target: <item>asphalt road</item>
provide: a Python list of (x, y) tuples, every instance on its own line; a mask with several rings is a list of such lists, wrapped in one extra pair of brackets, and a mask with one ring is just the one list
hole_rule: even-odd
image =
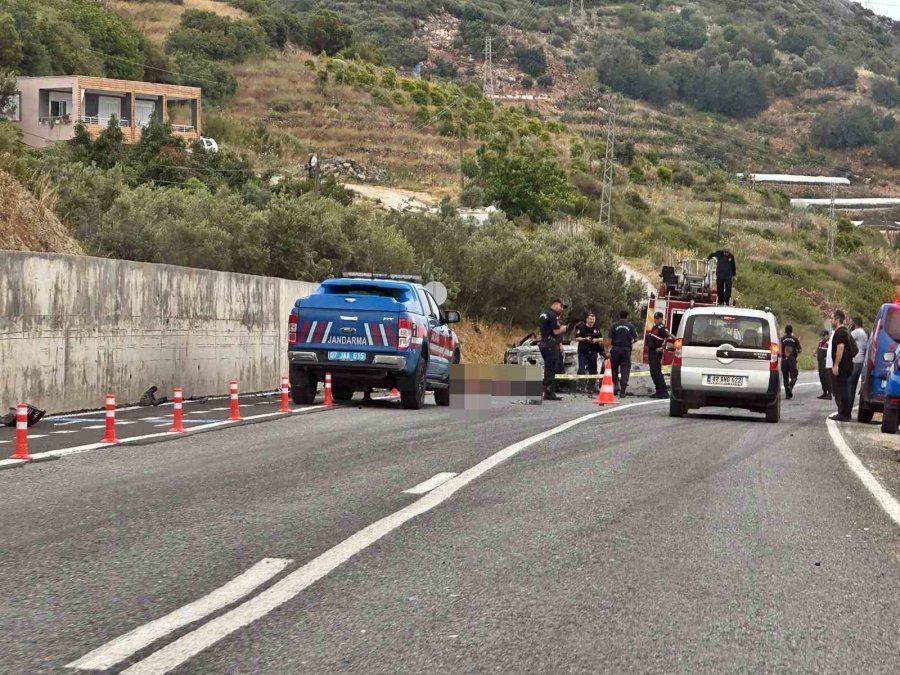
[[(163, 654), (176, 673), (576, 672), (897, 671), (900, 659), (895, 643), (900, 613), (900, 529), (874, 501), (831, 444), (823, 419), (833, 409), (806, 386), (785, 406), (783, 423), (769, 426), (759, 416), (725, 411), (670, 420), (665, 404), (648, 403), (581, 420), (598, 409), (583, 398), (545, 406), (497, 405), (485, 419), (470, 419), (441, 408), (405, 412), (391, 401), (223, 430), (156, 445), (102, 449), (21, 470), (0, 472), (0, 636), (0, 673), (74, 673), (64, 667), (124, 634), (207, 596), (267, 558), (283, 560), (284, 570), (205, 617), (168, 631), (111, 667), (108, 672), (157, 672)], [(218, 635), (207, 648), (190, 653), (197, 635), (245, 617), (247, 604), (281, 597), (255, 621)], [(340, 565), (328, 550), (382, 523), (387, 529)], [(440, 473), (461, 474), (423, 497), (402, 492)], [(514, 444), (573, 420), (581, 421), (525, 447)], [(431, 498), (433, 508), (398, 524), (395, 518)], [(304, 587), (293, 582), (309, 569), (321, 577)], [(484, 462), (505, 448), (507, 460), (491, 466)]]

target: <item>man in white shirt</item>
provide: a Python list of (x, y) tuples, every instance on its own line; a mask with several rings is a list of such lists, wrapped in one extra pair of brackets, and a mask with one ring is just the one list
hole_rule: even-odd
[(862, 319), (855, 316), (852, 320), (851, 338), (855, 340), (858, 348), (858, 353), (853, 360), (853, 369), (848, 383), (851, 405), (853, 405), (856, 399), (857, 388), (863, 368), (868, 345), (868, 336), (862, 326)]

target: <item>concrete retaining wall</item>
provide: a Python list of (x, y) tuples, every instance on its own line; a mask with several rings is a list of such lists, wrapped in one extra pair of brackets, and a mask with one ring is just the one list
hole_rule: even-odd
[(295, 300), (314, 291), (315, 284), (280, 279), (90, 257), (0, 250), (0, 413), (23, 399), (53, 413), (101, 406), (104, 393), (115, 392), (119, 403), (135, 403), (151, 384), (170, 397), (173, 386), (183, 386), (186, 397), (226, 393), (229, 379), (239, 379), (242, 392), (277, 389), (281, 374), (286, 374), (287, 317)]

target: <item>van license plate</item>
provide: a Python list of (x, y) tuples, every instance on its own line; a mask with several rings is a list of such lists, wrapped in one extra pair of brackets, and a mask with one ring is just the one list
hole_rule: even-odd
[(362, 352), (329, 351), (327, 355), (329, 361), (344, 361), (361, 362), (366, 360), (366, 353)]
[(710, 385), (734, 387), (743, 387), (745, 382), (746, 377), (740, 376), (714, 375), (707, 375), (707, 384)]

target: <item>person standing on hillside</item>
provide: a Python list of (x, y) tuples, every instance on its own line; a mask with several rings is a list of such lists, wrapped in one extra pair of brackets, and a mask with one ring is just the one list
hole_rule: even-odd
[(716, 269), (718, 305), (730, 305), (733, 285), (733, 282), (736, 278), (736, 264), (734, 256), (730, 248), (725, 247), (710, 254), (706, 260), (716, 259)]
[(318, 159), (316, 153), (310, 153), (307, 161), (306, 168), (308, 173), (308, 177), (311, 181), (316, 179), (318, 174)]
[[(584, 322), (577, 324), (575, 331), (575, 339), (577, 343), (578, 367), (577, 374), (582, 375), (588, 374), (596, 376), (598, 372), (598, 357), (602, 349), (602, 333), (596, 323), (596, 317), (594, 313), (589, 313)], [(580, 388), (592, 391), (597, 384), (595, 380), (590, 386)]]
[(822, 393), (818, 398), (822, 400), (832, 400), (832, 388), (831, 375), (827, 363), (829, 358), (830, 346), (830, 332), (827, 330), (822, 330), (822, 338), (818, 344), (816, 353), (818, 365), (818, 370)]
[(836, 309), (832, 315), (832, 324), (834, 331), (831, 340), (831, 361), (832, 387), (834, 398), (837, 408), (837, 413), (830, 418), (836, 421), (846, 422), (852, 419), (852, 405), (849, 399), (849, 381), (853, 368), (852, 364), (853, 352), (851, 345), (852, 339), (846, 325), (846, 316), (844, 312)]
[(629, 381), (631, 366), (631, 354), (632, 348), (638, 337), (635, 327), (628, 319), (629, 313), (623, 310), (619, 316), (619, 320), (614, 323), (610, 330), (611, 349), (610, 358), (614, 388), (614, 393), (621, 397), (625, 396)]
[(781, 338), (782, 360), (781, 366), (786, 397), (788, 399), (793, 399), (793, 390), (799, 375), (797, 361), (802, 349), (799, 339), (793, 335), (793, 328), (790, 324), (785, 327), (785, 335)]
[(857, 353), (852, 362), (853, 367), (848, 384), (849, 388), (849, 398), (851, 409), (855, 402), (857, 390), (863, 367), (868, 345), (868, 336), (862, 326), (862, 319), (855, 316), (852, 320), (851, 338), (855, 340), (857, 347)]

